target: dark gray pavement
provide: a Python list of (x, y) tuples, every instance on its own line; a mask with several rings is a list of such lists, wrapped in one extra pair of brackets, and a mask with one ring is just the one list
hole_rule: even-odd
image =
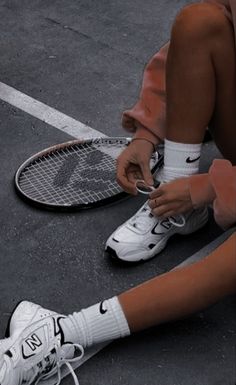
[[(30, 2), (25, 0), (0, 1), (1, 60), (0, 65), (1, 81), (75, 118), (108, 135), (123, 135), (120, 125), (121, 111), (135, 103), (140, 86), (144, 65), (152, 54), (168, 39), (171, 22), (177, 11), (189, 1), (171, 0), (144, 1), (139, 0), (121, 1), (34, 0)], [(71, 139), (66, 134), (5, 103), (0, 101), (1, 168), (0, 217), (1, 240), (0, 245), (0, 335), (3, 336), (9, 314), (16, 303), (22, 299), (28, 299), (62, 313), (70, 312), (116, 294), (158, 274), (165, 272), (177, 265), (219, 236), (222, 232), (211, 217), (205, 228), (190, 236), (173, 238), (161, 255), (144, 264), (128, 267), (115, 264), (104, 255), (104, 245), (107, 238), (114, 229), (137, 210), (143, 201), (142, 197), (130, 198), (109, 207), (69, 214), (59, 214), (38, 210), (26, 205), (15, 195), (13, 180), (16, 169), (28, 156), (48, 146)], [(82, 385), (94, 384), (99, 385), (234, 385), (236, 380), (235, 365), (235, 341), (236, 329), (235, 298), (228, 298), (211, 308), (188, 319), (156, 328), (112, 344), (82, 366), (78, 373)], [(219, 155), (212, 143), (204, 146), (201, 170), (207, 170), (212, 159)], [(63, 384), (72, 384), (73, 379), (67, 378)]]

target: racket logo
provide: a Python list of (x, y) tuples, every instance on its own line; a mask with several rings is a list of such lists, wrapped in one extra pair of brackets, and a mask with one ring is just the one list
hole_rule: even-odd
[(104, 301), (103, 301), (100, 303), (99, 310), (101, 314), (105, 314), (108, 310), (103, 307), (104, 303)]
[(78, 156), (74, 155), (71, 156), (66, 158), (66, 160), (65, 160), (60, 168), (57, 173), (54, 180), (54, 185), (58, 187), (63, 187), (68, 185), (70, 181), (71, 176), (73, 175), (76, 168), (79, 162), (79, 160)]

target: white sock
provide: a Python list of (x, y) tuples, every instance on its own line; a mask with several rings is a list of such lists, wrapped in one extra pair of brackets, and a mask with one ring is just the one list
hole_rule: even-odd
[(201, 147), (202, 143), (196, 144), (189, 144), (173, 142), (166, 139), (164, 149), (164, 165), (162, 170), (156, 175), (156, 179), (162, 182), (168, 182), (175, 179), (182, 177), (189, 176), (198, 173), (199, 169), (200, 158), (201, 152)]
[(65, 341), (81, 344), (85, 348), (95, 344), (123, 337), (130, 335), (130, 330), (125, 316), (121, 306), (117, 297), (113, 297), (113, 298), (103, 301), (81, 311), (70, 315), (61, 321), (61, 325), (65, 336)]

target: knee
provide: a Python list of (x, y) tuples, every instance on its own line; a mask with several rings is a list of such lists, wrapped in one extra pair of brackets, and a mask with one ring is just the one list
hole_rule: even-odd
[(187, 6), (180, 11), (175, 20), (172, 28), (171, 39), (176, 41), (189, 43), (190, 40), (192, 43), (201, 41), (205, 43), (208, 38), (219, 39), (220, 34), (224, 33), (229, 27), (230, 23), (220, 8), (215, 5), (206, 3), (198, 3)]

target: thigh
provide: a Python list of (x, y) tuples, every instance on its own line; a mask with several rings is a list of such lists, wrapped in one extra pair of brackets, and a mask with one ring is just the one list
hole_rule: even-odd
[(216, 88), (215, 108), (209, 127), (210, 131), (217, 146), (225, 158), (230, 160), (236, 166), (236, 55), (234, 31), (231, 23), (227, 21), (224, 38), (225, 42), (224, 46), (221, 46), (215, 56)]

